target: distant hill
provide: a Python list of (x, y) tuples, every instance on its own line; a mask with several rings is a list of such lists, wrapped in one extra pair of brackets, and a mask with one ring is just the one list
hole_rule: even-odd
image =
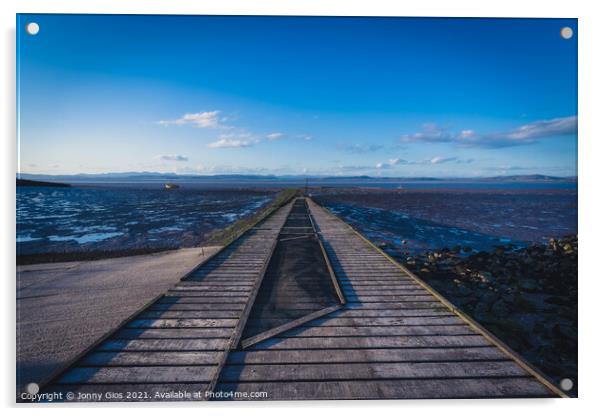
[(52, 182), (41, 181), (22, 179), (16, 179), (16, 186), (19, 187), (72, 187), (69, 184)]
[(532, 175), (522, 175), (502, 176), (498, 176), (486, 178), (482, 180), (501, 181), (560, 181), (575, 180), (578, 178), (572, 177), (560, 177), (537, 174)]
[(442, 181), (449, 182), (526, 182), (543, 181), (547, 182), (554, 181), (577, 181), (577, 177), (558, 177), (538, 174), (528, 175), (519, 175), (484, 177), (458, 177), (454, 178), (420, 177), (377, 177), (364, 175), (352, 176), (310, 175), (284, 175), (280, 176), (272, 175), (242, 174), (225, 174), (209, 175), (148, 172), (118, 172), (114, 173), (88, 174), (55, 175), (20, 173), (20, 178), (29, 180), (47, 182), (93, 183), (138, 182), (169, 182), (184, 181), (213, 182), (269, 182), (288, 181), (303, 182), (307, 180), (311, 182), (348, 182), (352, 181), (364, 183), (375, 182), (415, 182), (419, 181), (430, 182)]

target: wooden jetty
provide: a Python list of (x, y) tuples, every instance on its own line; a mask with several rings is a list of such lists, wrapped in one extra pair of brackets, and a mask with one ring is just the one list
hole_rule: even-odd
[[(318, 232), (329, 264), (344, 298), (340, 305), (314, 319), (301, 319), (298, 325), (242, 347), (240, 338), (280, 233), (293, 203), (286, 205), (187, 276), (177, 285), (83, 355), (45, 388), (45, 392), (99, 392), (122, 393), (102, 400), (176, 400), (237, 399), (241, 400), (356, 399), (494, 398), (513, 397), (566, 397), (559, 389), (493, 336), (342, 221), (307, 198), (314, 230)], [(170, 397), (173, 391), (190, 392), (190, 397)], [(129, 392), (140, 392), (141, 397), (122, 397)]]

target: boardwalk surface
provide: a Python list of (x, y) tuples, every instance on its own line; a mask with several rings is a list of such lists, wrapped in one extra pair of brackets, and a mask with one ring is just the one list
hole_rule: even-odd
[[(201, 392), (187, 399), (204, 400), (207, 392), (217, 393), (209, 398), (290, 400), (303, 399), (356, 399), (554, 397), (559, 394), (484, 332), (470, 325), (416, 280), (344, 223), (308, 200), (312, 217), (346, 301), (338, 310), (244, 348), (239, 342), (247, 318), (283, 225), (291, 208), (290, 203), (219, 254), (128, 322), (60, 376), (45, 392), (116, 392), (115, 400), (183, 399), (169, 396), (174, 391)], [(123, 397), (128, 392), (154, 392), (155, 397)]]
[(430, 293), (345, 224), (310, 201), (310, 208), (347, 301), (343, 309), (241, 351), (230, 353), (215, 390), (249, 395), (265, 392), (270, 400), (317, 399), (470, 398), (501, 397), (548, 397), (557, 395), (481, 334), (474, 330)]

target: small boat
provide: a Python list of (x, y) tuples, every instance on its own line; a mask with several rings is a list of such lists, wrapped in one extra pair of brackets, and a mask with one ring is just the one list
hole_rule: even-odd
[(172, 190), (179, 189), (180, 187), (179, 185), (171, 183), (167, 183), (164, 185), (166, 190)]

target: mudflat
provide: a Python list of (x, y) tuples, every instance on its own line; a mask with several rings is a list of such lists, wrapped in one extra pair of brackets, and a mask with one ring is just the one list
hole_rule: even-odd
[(195, 247), (144, 255), (89, 261), (80, 261), (17, 266), (17, 382), (19, 386), (32, 382), (42, 383), (88, 348), (98, 339), (116, 328), (126, 319), (183, 277), (188, 272), (214, 254), (220, 246), (199, 248)]

